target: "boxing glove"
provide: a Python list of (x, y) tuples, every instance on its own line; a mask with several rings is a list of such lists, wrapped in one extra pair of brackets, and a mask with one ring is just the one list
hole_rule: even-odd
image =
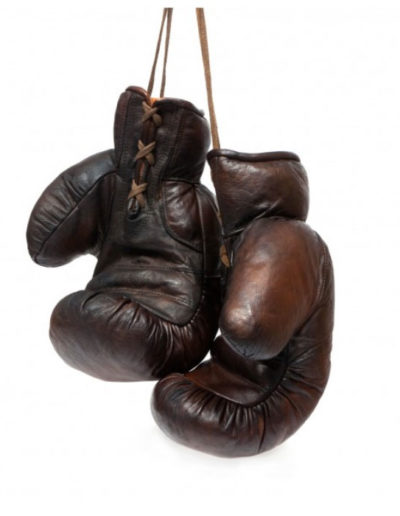
[(146, 91), (137, 87), (130, 87), (120, 97), (116, 111), (114, 128), (115, 148), (92, 156), (63, 172), (44, 192), (33, 209), (27, 229), (28, 249), (34, 261), (43, 266), (60, 266), (85, 253), (92, 253), (98, 260), (93, 277), (85, 289), (69, 295), (59, 302), (51, 316), (50, 337), (55, 349), (68, 364), (86, 373), (105, 380), (150, 380), (159, 378), (172, 371), (188, 371), (205, 356), (216, 334), (220, 304), (219, 252), (221, 231), (213, 196), (200, 182), (210, 138), (208, 125), (202, 113), (189, 102), (171, 98), (151, 99)]
[(245, 154), (226, 150), (212, 150), (208, 155), (222, 220), (225, 243), (230, 264), (227, 273), (227, 286), (219, 322), (221, 333), (212, 346), (210, 359), (189, 373), (169, 375), (157, 384), (153, 393), (152, 410), (156, 421), (166, 434), (179, 442), (208, 453), (230, 457), (258, 454), (281, 443), (298, 429), (314, 409), (325, 387), (329, 375), (334, 299), (333, 271), (329, 252), (324, 242), (305, 222), (309, 199), (306, 173), (297, 156), (290, 153)]

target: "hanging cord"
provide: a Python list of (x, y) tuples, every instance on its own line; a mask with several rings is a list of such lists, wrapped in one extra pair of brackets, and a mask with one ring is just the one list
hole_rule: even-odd
[[(206, 84), (211, 130), (212, 140), (214, 149), (220, 149), (220, 144), (215, 109), (213, 100), (211, 72), (207, 34), (205, 17), (203, 8), (196, 8), (196, 12), (201, 50)], [(222, 244), (219, 251), (220, 259), (223, 264), (226, 268), (230, 268), (230, 259), (225, 244)]]
[(210, 121), (213, 146), (214, 148), (219, 149), (220, 145), (217, 122), (216, 117), (213, 99), (212, 88), (212, 84), (210, 64), (208, 44), (206, 24), (204, 12), (204, 8), (196, 8), (196, 12), (202, 56), (204, 69), (207, 93)]
[(164, 58), (163, 65), (162, 78), (160, 92), (160, 97), (164, 96), (165, 87), (166, 83), (166, 68), (168, 56), (169, 46), (171, 27), (172, 20), (173, 8), (164, 8), (162, 18), (159, 35), (158, 39), (153, 63), (147, 90), (150, 97), (153, 90), (154, 84), (155, 74), (158, 61), (161, 44), (162, 37), (164, 31), (165, 21), (167, 21), (167, 25), (165, 43)]

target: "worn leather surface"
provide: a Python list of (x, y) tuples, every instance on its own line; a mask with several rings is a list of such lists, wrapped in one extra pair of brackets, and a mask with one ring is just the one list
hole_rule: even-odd
[(186, 374), (175, 373), (161, 380), (153, 391), (152, 410), (156, 421), (166, 434), (181, 443), (199, 450), (221, 456), (233, 457), (257, 454), (280, 444), (301, 426), (314, 409), (323, 392), (329, 376), (334, 302), (333, 270), (328, 248), (319, 236), (304, 222), (308, 208), (308, 187), (306, 173), (297, 156), (286, 153), (247, 154), (224, 150), (213, 150), (208, 155), (222, 218), (225, 241), (232, 266), (227, 270), (227, 286), (219, 322), (221, 333), (212, 346), (210, 359)]
[[(85, 289), (67, 296), (58, 303), (51, 316), (50, 336), (55, 348), (64, 360), (77, 369), (106, 380), (143, 380), (159, 378), (172, 371), (187, 371), (198, 363), (206, 354), (215, 335), (220, 304), (220, 279), (219, 252), (221, 231), (212, 194), (200, 182), (210, 140), (208, 125), (202, 113), (190, 103), (179, 99), (163, 98), (153, 103), (162, 121), (158, 127), (151, 118), (143, 122), (143, 103), (152, 104), (146, 91), (137, 87), (130, 87), (120, 97), (116, 111), (114, 128), (115, 148), (92, 156), (63, 172), (44, 192), (33, 209), (27, 231), (29, 253), (38, 264), (46, 266), (60, 266), (85, 253), (94, 254), (98, 260), (93, 277)], [(133, 214), (126, 209), (133, 178), (137, 183), (146, 182), (145, 206)], [(155, 141), (154, 164), (147, 166), (144, 179), (135, 158), (139, 139), (145, 144)]]

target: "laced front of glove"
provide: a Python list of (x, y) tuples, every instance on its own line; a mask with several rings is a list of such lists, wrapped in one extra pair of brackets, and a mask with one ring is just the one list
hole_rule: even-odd
[[(151, 106), (151, 95), (154, 85), (155, 75), (165, 23), (167, 23), (165, 42), (165, 47), (163, 67), (160, 94), (161, 99), (164, 95), (166, 80), (166, 67), (167, 63), (173, 10), (172, 8), (164, 8), (155, 54), (147, 90), (150, 101), (147, 100), (142, 102), (142, 106), (144, 113), (142, 118), (143, 126), (143, 131), (142, 138), (138, 140), (137, 152), (135, 156), (135, 160), (138, 164), (138, 180), (132, 178), (131, 189), (128, 196), (128, 209), (130, 218), (134, 218), (138, 213), (140, 208), (144, 208), (146, 204), (144, 192), (147, 190), (148, 184), (144, 179), (148, 172), (148, 168), (155, 164), (154, 151), (156, 144), (156, 140), (152, 139), (155, 135), (156, 129), (162, 125), (162, 118), (158, 112), (158, 107)], [(153, 123), (150, 127), (148, 122)]]
[[(142, 139), (138, 139), (138, 150), (135, 156), (135, 160), (137, 164), (138, 183), (133, 177), (131, 185), (131, 189), (128, 196), (128, 209), (131, 217), (136, 216), (140, 208), (144, 208), (146, 203), (145, 198), (145, 192), (147, 189), (148, 183), (144, 181), (148, 173), (150, 167), (155, 164), (154, 150), (156, 146), (156, 141), (154, 140), (144, 143)], [(147, 102), (143, 100), (142, 105), (144, 113), (142, 118), (143, 126), (143, 139), (147, 139), (149, 134), (154, 134), (158, 128), (162, 123), (162, 118), (158, 113), (158, 107), (153, 107)]]

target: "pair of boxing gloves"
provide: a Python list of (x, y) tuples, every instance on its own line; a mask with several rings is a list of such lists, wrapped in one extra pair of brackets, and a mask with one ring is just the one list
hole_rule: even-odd
[[(46, 266), (60, 266), (87, 252), (98, 257), (94, 275), (85, 289), (62, 298), (51, 315), (50, 338), (59, 355), (73, 367), (103, 380), (128, 381), (159, 379), (152, 397), (152, 412), (158, 424), (172, 438), (191, 447), (220, 456), (240, 456), (256, 454), (276, 446), (296, 431), (312, 412), (324, 389), (329, 375), (333, 312), (333, 273), (328, 248), (318, 235), (304, 222), (308, 209), (308, 185), (305, 171), (297, 156), (288, 152), (248, 154), (218, 149), (208, 150), (210, 144), (209, 127), (203, 113), (186, 100), (170, 98), (152, 99), (142, 88), (130, 87), (119, 97), (114, 126), (115, 148), (90, 157), (63, 172), (46, 188), (33, 209), (27, 229), (28, 250), (35, 263)], [(210, 164), (220, 215), (212, 195), (199, 181), (207, 158)], [(210, 350), (212, 358), (198, 365)], [(215, 339), (218, 327), (222, 334)]]

